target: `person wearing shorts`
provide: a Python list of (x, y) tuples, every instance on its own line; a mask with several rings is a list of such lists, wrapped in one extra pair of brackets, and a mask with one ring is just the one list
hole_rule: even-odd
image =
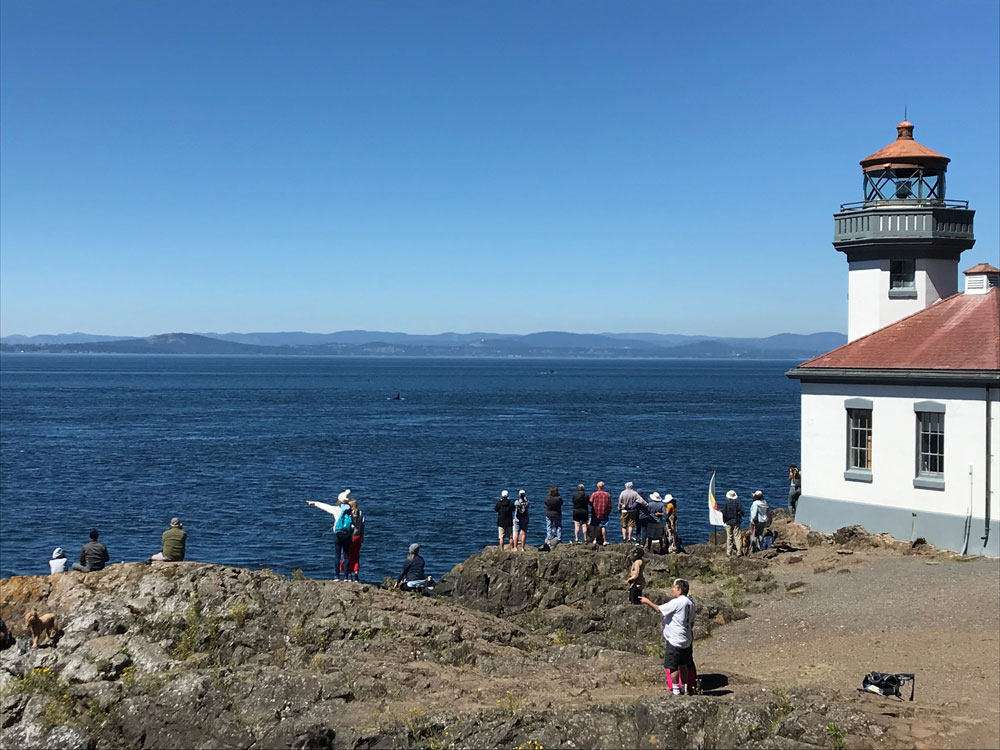
[(515, 546), (513, 532), (514, 503), (509, 499), (507, 490), (503, 490), (501, 494), (501, 499), (496, 503), (495, 508), (497, 515), (498, 546), (502, 551), (504, 548), (504, 539), (510, 540), (510, 548), (513, 552)]
[(514, 549), (525, 550), (526, 534), (529, 521), (529, 501), (527, 500), (525, 490), (520, 489), (518, 498), (514, 503), (513, 531), (514, 535), (512, 541)]
[(641, 499), (640, 495), (634, 490), (632, 482), (627, 482), (624, 489), (619, 497), (619, 509), (621, 518), (622, 542), (632, 541), (636, 525), (636, 505)]
[(607, 535), (607, 525), (609, 520), (611, 509), (611, 501), (609, 493), (604, 490), (605, 483), (601, 480), (597, 486), (598, 490), (591, 494), (589, 501), (592, 511), (592, 523), (595, 527), (595, 543), (601, 542), (604, 546), (608, 544)]
[(675, 597), (663, 605), (657, 605), (644, 596), (639, 600), (658, 612), (663, 617), (663, 635), (665, 639), (665, 649), (664, 664), (668, 688), (673, 695), (683, 695), (686, 691), (688, 695), (693, 694), (696, 680), (696, 668), (693, 658), (693, 627), (696, 610), (694, 602), (688, 595), (690, 586), (687, 580), (679, 578), (674, 581), (672, 589)]

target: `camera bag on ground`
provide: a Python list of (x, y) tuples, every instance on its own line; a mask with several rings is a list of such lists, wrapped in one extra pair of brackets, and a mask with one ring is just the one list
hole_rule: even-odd
[(911, 673), (898, 673), (894, 674), (875, 672), (870, 672), (864, 677), (860, 691), (876, 693), (885, 696), (895, 696), (902, 700), (901, 689), (902, 685), (907, 682), (911, 682), (911, 692), (909, 700), (913, 702), (915, 686), (915, 675)]

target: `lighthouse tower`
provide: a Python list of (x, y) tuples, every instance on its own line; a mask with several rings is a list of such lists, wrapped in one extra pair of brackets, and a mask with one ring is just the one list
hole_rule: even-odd
[(968, 201), (946, 200), (946, 174), (949, 158), (915, 141), (912, 122), (904, 121), (897, 125), (897, 140), (862, 160), (864, 201), (844, 204), (835, 215), (834, 247), (846, 255), (849, 266), (848, 341), (852, 341), (926, 308), (958, 291), (958, 265), (961, 253), (974, 245), (973, 226), (974, 211), (968, 208)]

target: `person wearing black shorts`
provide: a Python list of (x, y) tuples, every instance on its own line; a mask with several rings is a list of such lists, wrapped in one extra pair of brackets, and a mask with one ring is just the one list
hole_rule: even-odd
[(685, 693), (693, 694), (695, 685), (696, 669), (693, 657), (693, 627), (696, 609), (693, 600), (688, 597), (690, 586), (687, 580), (679, 578), (674, 581), (672, 589), (675, 597), (663, 605), (657, 605), (646, 597), (641, 597), (640, 601), (658, 612), (663, 618), (663, 635), (666, 640), (664, 662), (667, 685), (673, 695), (681, 695)]

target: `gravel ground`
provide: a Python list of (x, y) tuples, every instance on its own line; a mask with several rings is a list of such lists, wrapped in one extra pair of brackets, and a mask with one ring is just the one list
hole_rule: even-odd
[[(695, 646), (700, 673), (718, 672), (732, 675), (734, 699), (741, 691), (803, 686), (827, 688), (892, 723), (887, 745), (921, 748), (1000, 748), (1000, 561), (980, 558), (952, 558), (945, 554), (909, 555), (882, 549), (860, 550), (846, 556), (827, 546), (779, 556), (771, 569), (780, 587), (775, 595), (760, 596), (748, 610), (749, 618), (720, 628), (714, 638)], [(868, 671), (916, 673), (916, 692), (913, 704), (855, 691)]]

